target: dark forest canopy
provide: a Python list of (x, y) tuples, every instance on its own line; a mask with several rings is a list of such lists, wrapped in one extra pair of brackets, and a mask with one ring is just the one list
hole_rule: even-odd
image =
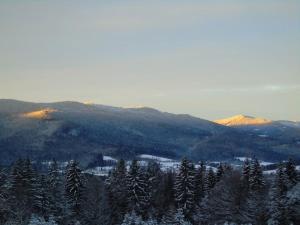
[(47, 173), (36, 170), (29, 159), (18, 159), (10, 168), (2, 169), (0, 175), (0, 224), (11, 225), (15, 224), (22, 225), (86, 225), (129, 225), (133, 224), (144, 225), (174, 225), (223, 224), (227, 223), (238, 224), (258, 224), (279, 225), (299, 224), (300, 212), (300, 188), (299, 175), (292, 161), (280, 164), (275, 175), (264, 175), (258, 160), (246, 160), (241, 170), (234, 169), (226, 164), (220, 164), (216, 171), (202, 163), (196, 168), (192, 162), (184, 158), (178, 170), (162, 171), (159, 165), (155, 162), (150, 162), (146, 165), (140, 165), (138, 161), (133, 160), (128, 167), (123, 159), (119, 161), (108, 177), (99, 177), (83, 173), (78, 162), (74, 160), (70, 161), (64, 171), (60, 170), (55, 160), (50, 165)]

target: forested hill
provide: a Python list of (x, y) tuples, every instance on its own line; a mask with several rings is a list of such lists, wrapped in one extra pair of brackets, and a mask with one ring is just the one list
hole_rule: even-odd
[(139, 154), (149, 154), (177, 159), (185, 156), (196, 161), (201, 160), (226, 160), (245, 156), (250, 157), (254, 155), (260, 159), (271, 161), (285, 160), (289, 158), (300, 159), (300, 129), (296, 127), (288, 127), (279, 132), (268, 132), (274, 131), (273, 127), (264, 127), (269, 135), (262, 135), (256, 132), (256, 128), (247, 129), (248, 127), (238, 128), (225, 126), (209, 121), (183, 114), (178, 115), (159, 111), (155, 109), (145, 107), (139, 108), (123, 108), (74, 102), (40, 103), (34, 103), (11, 100), (0, 100), (0, 160), (2, 164), (9, 164), (20, 157), (27, 157), (40, 161), (55, 158), (60, 161), (67, 161), (71, 159), (77, 159), (86, 167), (99, 153), (119, 158), (133, 158)]

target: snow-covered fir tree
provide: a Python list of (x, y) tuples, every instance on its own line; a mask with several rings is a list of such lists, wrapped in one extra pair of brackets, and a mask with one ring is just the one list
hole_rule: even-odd
[(233, 194), (238, 192), (240, 187), (239, 183), (240, 179), (240, 173), (236, 172), (227, 173), (224, 175), (222, 180), (216, 184), (213, 190), (209, 193), (207, 205), (204, 213), (208, 213), (208, 221), (212, 223), (215, 222), (219, 224), (225, 221), (234, 222), (236, 219), (238, 212), (238, 206), (236, 202), (237, 195)]
[(252, 191), (261, 191), (264, 187), (264, 182), (262, 170), (261, 166), (258, 160), (258, 159), (255, 158), (255, 159), (251, 161), (250, 175), (249, 178), (249, 186)]
[(41, 176), (36, 179), (38, 179), (35, 185), (36, 185), (36, 189), (34, 193), (34, 210), (37, 214), (42, 216), (46, 218), (50, 215), (50, 196), (49, 187), (47, 183), (46, 179), (44, 175), (41, 175)]
[(200, 166), (196, 171), (195, 176), (195, 202), (196, 204), (200, 202), (200, 200), (204, 197), (205, 193), (204, 191), (205, 189), (204, 185), (205, 181), (205, 178), (206, 168), (203, 162), (202, 163), (201, 161)]
[(79, 163), (74, 160), (71, 160), (68, 165), (67, 167), (66, 176), (65, 193), (69, 208), (70, 209), (72, 214), (76, 216), (80, 216), (81, 206), (83, 199), (84, 183), (83, 176), (79, 167)]
[(148, 211), (151, 215), (157, 217), (162, 215), (162, 213), (163, 207), (160, 207), (162, 202), (165, 197), (161, 194), (163, 190), (163, 174), (158, 163), (153, 161), (150, 161), (147, 166), (146, 170), (146, 174), (149, 186), (148, 188), (150, 192), (149, 197), (150, 195), (150, 203)]
[(289, 213), (289, 218), (292, 223), (292, 224), (297, 225), (295, 224), (300, 224), (300, 182), (296, 182), (298, 183), (292, 187), (287, 193), (287, 209)]
[(58, 219), (62, 216), (64, 205), (63, 201), (64, 202), (62, 190), (62, 183), (61, 174), (58, 167), (57, 161), (54, 159), (50, 164), (49, 166), (47, 179), (49, 195), (50, 195), (49, 204), (50, 211), (52, 215)]
[(269, 213), (270, 215), (270, 219), (268, 220), (268, 224), (271, 225), (289, 225), (290, 223), (289, 218), (289, 214), (287, 204), (287, 198), (286, 194), (287, 190), (287, 181), (288, 179), (282, 164), (280, 164), (278, 169), (277, 170), (273, 185), (270, 194), (270, 209)]
[(204, 191), (206, 195), (213, 189), (216, 183), (216, 179), (215, 174), (212, 168), (210, 167), (205, 176), (204, 187)]
[(168, 215), (168, 213), (174, 213), (173, 209), (175, 208), (174, 190), (175, 176), (174, 172), (172, 171), (167, 171), (164, 175), (162, 180), (160, 184), (159, 183), (160, 189), (158, 197), (157, 195), (158, 206), (157, 210), (159, 210), (159, 216), (161, 216), (166, 215), (166, 211)]
[(192, 212), (194, 208), (195, 204), (195, 170), (194, 165), (185, 158), (183, 158), (178, 172), (176, 175), (175, 184), (174, 186), (175, 200), (178, 208), (183, 210), (185, 216), (189, 216)]
[(251, 166), (250, 162), (248, 158), (246, 158), (243, 165), (242, 176), (242, 183), (245, 189), (245, 191), (248, 191), (249, 189), (249, 184), (250, 176)]
[(128, 192), (126, 184), (127, 181), (126, 178), (127, 173), (126, 168), (125, 161), (121, 159), (122, 160), (119, 160), (116, 167), (112, 172), (106, 181), (106, 188), (108, 195), (108, 201), (110, 209), (111, 214), (110, 216), (112, 225), (113, 224), (117, 224), (121, 222), (123, 220), (124, 216), (128, 210), (128, 203), (127, 196)]
[(134, 211), (139, 215), (141, 215), (145, 217), (147, 213), (147, 210), (150, 204), (150, 195), (149, 182), (147, 179), (146, 173), (138, 164), (137, 160), (133, 160), (130, 167), (126, 178), (127, 182), (127, 185), (129, 208), (130, 209)]
[(216, 177), (216, 182), (219, 182), (224, 174), (225, 172), (224, 167), (222, 163), (220, 163), (217, 168)]
[(288, 181), (287, 179), (288, 183), (288, 188), (290, 188), (294, 186), (299, 180), (299, 176), (296, 170), (296, 167), (293, 161), (291, 160), (293, 159), (289, 159), (288, 162), (285, 163), (285, 171), (287, 175)]
[(35, 200), (36, 200), (34, 195), (36, 192), (36, 178), (31, 163), (29, 159), (24, 160), (18, 159), (12, 167), (11, 172), (9, 177), (8, 192), (8, 203), (11, 212), (14, 216), (14, 220), (21, 224), (22, 223), (27, 220), (31, 213), (34, 209)]
[(7, 184), (7, 176), (6, 171), (2, 168), (0, 168), (0, 224), (4, 222), (4, 219), (7, 215), (9, 211), (8, 204), (7, 199), (8, 201)]

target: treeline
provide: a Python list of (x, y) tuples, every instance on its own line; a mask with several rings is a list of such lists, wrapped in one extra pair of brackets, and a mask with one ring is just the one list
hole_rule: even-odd
[(220, 164), (216, 171), (202, 163), (197, 169), (188, 159), (183, 159), (179, 168), (175, 170), (162, 171), (158, 163), (150, 162), (146, 165), (141, 165), (134, 159), (128, 167), (123, 159), (119, 161), (108, 177), (103, 178), (83, 173), (77, 161), (70, 161), (65, 170), (61, 171), (55, 160), (50, 164), (48, 173), (38, 172), (28, 158), (25, 160), (19, 159), (8, 169), (2, 169), (0, 173), (0, 224), (11, 225), (113, 225), (157, 225), (248, 224), (257, 224), (280, 225), (300, 224), (300, 186), (299, 177), (294, 164), (291, 160), (280, 164), (275, 175), (264, 175), (258, 160), (245, 160), (242, 170), (234, 169), (226, 164)]

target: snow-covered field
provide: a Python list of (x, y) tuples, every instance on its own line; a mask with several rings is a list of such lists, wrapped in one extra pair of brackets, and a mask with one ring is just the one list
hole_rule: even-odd
[(108, 176), (109, 172), (115, 167), (111, 166), (106, 166), (104, 167), (97, 167), (90, 169), (84, 171), (84, 173), (92, 174), (98, 176)]
[[(137, 157), (138, 161), (141, 166), (147, 166), (150, 161), (154, 161), (158, 163), (163, 171), (166, 171), (171, 170), (176, 171), (179, 169), (180, 165), (180, 161), (168, 158), (161, 157), (153, 155), (147, 154), (142, 154)], [(102, 167), (98, 167), (86, 170), (85, 173), (93, 174), (99, 176), (107, 176), (109, 173), (114, 167), (112, 166), (106, 166)], [(217, 161), (212, 161), (214, 162), (209, 162), (206, 166), (207, 170), (212, 169), (215, 173), (217, 170), (217, 165), (222, 162)], [(104, 156), (104, 160), (112, 161), (116, 162), (118, 160), (110, 156)], [(266, 166), (274, 164), (273, 162), (260, 161), (261, 166)], [(241, 163), (245, 161), (246, 161), (247, 157), (235, 157), (235, 159), (241, 162)], [(276, 170), (267, 170), (262, 172), (265, 174), (271, 174), (276, 173)], [(126, 166), (128, 170), (132, 161), (126, 161)], [(230, 164), (235, 168), (241, 167), (241, 165), (234, 164)], [(199, 168), (201, 164), (195, 164), (195, 168)], [(300, 171), (300, 166), (297, 166), (296, 169)], [(251, 160), (251, 157), (247, 159)]]
[[(143, 154), (138, 156), (138, 161), (139, 165), (143, 166), (147, 166), (149, 162), (153, 161), (157, 162), (160, 166), (162, 171), (166, 171), (171, 170), (176, 171), (179, 169), (181, 161), (175, 160), (168, 158), (161, 157), (153, 155), (145, 154)], [(106, 166), (102, 167), (97, 167), (86, 170), (83, 172), (99, 176), (107, 176), (109, 173), (113, 168), (113, 166)], [(109, 156), (104, 156), (104, 160), (117, 161), (117, 160)], [(213, 166), (209, 165), (206, 165), (207, 170), (208, 169), (212, 168), (215, 173), (217, 169), (217, 168)], [(126, 161), (126, 166), (128, 170), (132, 161)], [(200, 164), (195, 164), (195, 167), (198, 168), (200, 167)], [(221, 162), (214, 162), (215, 164), (219, 164)]]
[[(235, 157), (235, 159), (241, 161), (241, 162), (245, 162), (247, 159), (250, 160), (252, 159), (248, 157)], [(265, 166), (271, 165), (274, 164), (273, 162), (259, 161), (260, 163), (260, 165)]]
[(103, 156), (103, 160), (106, 161), (112, 161), (117, 162), (117, 159), (114, 158), (110, 156)]
[(146, 154), (142, 154), (138, 156), (138, 157), (142, 159), (146, 159), (155, 160), (161, 162), (172, 162), (173, 160), (168, 158), (160, 157), (152, 155)]

